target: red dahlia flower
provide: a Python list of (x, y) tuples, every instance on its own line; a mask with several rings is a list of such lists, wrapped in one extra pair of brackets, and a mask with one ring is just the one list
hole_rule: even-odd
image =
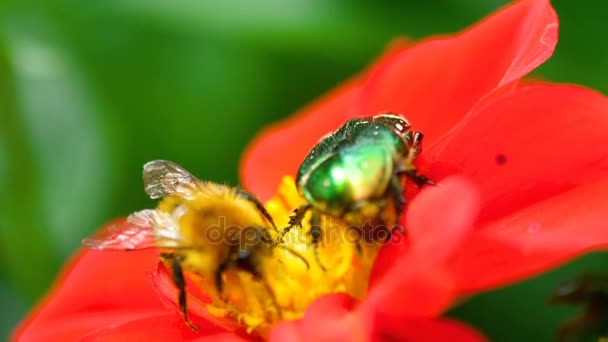
[[(402, 223), (409, 236), (403, 244), (387, 244), (380, 252), (372, 271), (367, 295), (360, 301), (338, 293), (315, 300), (300, 320), (280, 322), (270, 331), (270, 340), (290, 338), (297, 340), (341, 338), (364, 340), (389, 337), (413, 340), (484, 340), (479, 334), (459, 322), (438, 318), (457, 298), (501, 286), (541, 272), (590, 250), (608, 246), (608, 233), (604, 228), (608, 213), (608, 202), (604, 198), (608, 190), (608, 100), (596, 92), (576, 86), (521, 82), (521, 78), (550, 57), (557, 41), (557, 18), (548, 0), (526, 0), (515, 3), (457, 35), (431, 38), (410, 47), (396, 46), (369, 69), (292, 118), (266, 129), (248, 149), (241, 169), (244, 185), (265, 200), (274, 194), (284, 175), (292, 175), (312, 145), (323, 135), (341, 125), (346, 119), (388, 111), (404, 114), (415, 129), (425, 133), (424, 150), (417, 162), (419, 170), (443, 186), (426, 188), (419, 194), (410, 186), (405, 195), (411, 200)], [(196, 307), (206, 299), (191, 302), (201, 332), (192, 332), (180, 318), (170, 299), (162, 281), (152, 284), (148, 272), (157, 269), (157, 251), (108, 252), (80, 251), (46, 298), (18, 329), (13, 337), (24, 340), (108, 339), (187, 340), (211, 338), (234, 339), (251, 338), (232, 324), (221, 322)]]

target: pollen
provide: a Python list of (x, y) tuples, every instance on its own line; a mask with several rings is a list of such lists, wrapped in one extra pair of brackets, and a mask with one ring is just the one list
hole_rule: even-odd
[[(274, 323), (282, 320), (291, 320), (301, 318), (310, 304), (321, 296), (336, 293), (345, 293), (360, 300), (366, 295), (369, 276), (373, 263), (382, 244), (373, 240), (365, 239), (359, 228), (349, 226), (339, 218), (323, 216), (320, 223), (322, 235), (317, 247), (312, 242), (310, 219), (310, 212), (304, 219), (301, 227), (294, 227), (278, 243), (278, 247), (274, 249), (272, 256), (261, 261), (262, 276), (256, 278), (245, 272), (231, 271), (226, 276), (226, 284), (222, 295), (211, 293), (212, 303), (208, 305), (208, 312), (216, 316), (231, 317), (247, 328), (248, 332), (255, 331), (265, 337)], [(264, 205), (278, 226), (277, 230), (272, 229), (271, 233), (277, 240), (283, 228), (288, 226), (290, 216), (304, 201), (297, 192), (293, 177), (284, 177), (276, 195)]]

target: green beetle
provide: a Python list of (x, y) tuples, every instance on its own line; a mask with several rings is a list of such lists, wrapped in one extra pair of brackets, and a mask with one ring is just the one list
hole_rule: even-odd
[(283, 236), (294, 226), (299, 226), (307, 211), (311, 210), (311, 233), (315, 246), (321, 237), (319, 225), (321, 214), (338, 217), (355, 226), (361, 226), (368, 222), (392, 226), (397, 223), (404, 208), (403, 186), (404, 178), (410, 178), (416, 185), (433, 184), (428, 178), (418, 173), (413, 162), (421, 151), (422, 133), (412, 130), (408, 121), (397, 114), (386, 113), (367, 118), (351, 119), (338, 129), (322, 138), (317, 145), (312, 148), (299, 168), (296, 178), (296, 185), (300, 193), (306, 200), (306, 204), (295, 210), (288, 225), (283, 231)]

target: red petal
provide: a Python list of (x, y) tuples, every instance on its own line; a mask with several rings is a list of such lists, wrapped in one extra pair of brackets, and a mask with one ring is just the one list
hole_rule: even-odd
[(302, 319), (295, 321), (284, 321), (276, 325), (271, 332), (270, 341), (329, 341), (352, 340), (366, 340), (364, 336), (369, 336), (369, 322), (363, 319), (356, 311), (352, 311), (356, 303), (355, 299), (343, 294), (335, 294), (320, 298), (313, 302)]
[[(71, 315), (63, 316), (56, 319), (48, 319), (29, 326), (21, 332), (12, 337), (16, 341), (77, 341), (90, 334), (98, 330), (130, 322), (144, 319), (158, 315), (163, 315), (166, 311), (139, 310), (136, 308), (129, 310), (93, 311), (89, 312), (75, 313)], [(118, 331), (116, 336), (120, 338), (120, 332)]]
[(414, 128), (424, 133), (426, 146), (445, 133), (464, 117), (481, 98), (503, 86), (510, 85), (549, 58), (557, 42), (558, 21), (555, 13), (548, 0), (524, 0), (508, 6), (480, 23), (457, 35), (441, 38), (430, 39), (393, 57), (375, 70), (362, 89), (361, 107), (358, 112), (367, 114), (388, 111), (401, 113), (409, 119)]
[(342, 340), (361, 341), (383, 341), (392, 340), (415, 341), (444, 341), (448, 340), (474, 342), (485, 341), (484, 337), (474, 330), (467, 326), (452, 320), (414, 319), (405, 315), (394, 316), (396, 315), (386, 316), (377, 312), (373, 309), (366, 312), (366, 308), (356, 307), (356, 302), (350, 296), (336, 294), (324, 297), (315, 301), (307, 311), (303, 319), (296, 321), (285, 321), (279, 324), (272, 330), (270, 341), (338, 341)]
[(608, 133), (608, 98), (582, 87), (546, 85), (525, 87), (493, 99), (460, 124), (446, 140), (425, 152), (421, 158), (421, 165), (428, 165), (430, 178), (437, 179), (453, 174), (465, 175), (474, 182), (481, 191), (483, 205), (479, 225), (492, 221), (580, 185), (608, 175)]
[(413, 200), (406, 214), (406, 228), (410, 236), (413, 254), (418, 254), (431, 263), (441, 263), (457, 249), (477, 216), (479, 205), (478, 196), (474, 187), (468, 180), (457, 177), (452, 177), (440, 181), (440, 186), (428, 187)]
[(406, 255), (391, 255), (395, 261), (385, 276), (370, 283), (370, 292), (362, 307), (392, 315), (414, 317), (438, 315), (450, 305), (455, 294), (451, 278), (445, 267), (446, 259), (455, 252), (472, 226), (478, 210), (478, 201), (474, 190), (467, 181), (457, 178), (442, 180), (442, 186), (426, 188), (413, 201), (408, 210), (406, 220), (406, 228), (410, 234), (410, 250)]
[(194, 340), (202, 334), (213, 336), (221, 331), (208, 324), (205, 326), (198, 326), (202, 330), (198, 333), (184, 326), (184, 323), (181, 317), (172, 313), (168, 314), (164, 314), (152, 315), (139, 319), (128, 321), (124, 323), (109, 326), (94, 332), (81, 339), (82, 342), (105, 341), (103, 342), (118, 341), (187, 341)]
[(95, 329), (114, 324), (166, 311), (153, 289), (147, 272), (155, 267), (158, 259), (157, 252), (152, 250), (126, 252), (118, 251), (80, 251), (66, 267), (66, 271), (58, 279), (45, 298), (17, 329), (13, 338), (26, 341), (74, 340)]
[[(287, 175), (295, 175), (301, 162), (309, 151), (318, 141), (321, 137), (341, 126), (348, 118), (353, 116), (353, 106), (358, 96), (362, 77), (356, 77), (347, 81), (296, 114), (292, 117), (268, 127), (258, 134), (250, 144), (243, 156), (241, 168), (241, 180), (245, 187), (253, 192), (263, 200), (269, 199), (275, 192), (282, 178)], [(399, 39), (389, 46), (389, 51), (381, 58), (386, 58), (405, 49), (407, 40)]]
[(452, 262), (452, 268), (459, 281), (459, 286), (463, 292), (473, 292), (504, 285), (533, 275), (548, 269), (593, 249), (608, 249), (608, 232), (605, 227), (608, 220), (608, 180), (602, 180), (578, 187), (525, 208), (486, 226), (462, 246), (462, 251)]
[(218, 333), (201, 337), (192, 341), (201, 342), (205, 342), (209, 341), (214, 342), (231, 342), (256, 341), (261, 339), (251, 336), (247, 339), (241, 337), (233, 333)]
[(462, 323), (453, 320), (445, 319), (419, 319), (387, 317), (379, 314), (375, 319), (375, 321), (372, 340), (383, 341), (424, 341), (431, 342), (435, 341), (440, 342), (447, 341), (470, 342), (479, 342), (486, 341), (486, 338), (474, 329)]
[[(484, 235), (471, 237), (462, 249), (462, 255), (456, 258), (453, 266), (462, 288), (467, 291), (479, 290), (504, 284), (546, 269), (591, 249), (608, 245), (608, 233), (601, 227), (606, 221), (605, 186), (602, 180), (608, 175), (608, 109), (608, 98), (589, 90), (571, 86), (537, 85), (522, 88), (488, 101), (462, 123), (443, 141), (425, 152), (420, 164), (429, 166), (430, 176), (440, 178), (449, 174), (465, 175), (475, 182), (482, 195), (482, 210), (477, 225)], [(543, 229), (535, 234), (530, 234), (538, 229)]]
[(394, 263), (409, 252), (410, 248), (410, 243), (408, 233), (403, 234), (397, 231), (395, 231), (392, 236), (391, 241), (382, 247), (375, 260), (371, 271), (369, 283), (373, 286), (391, 269)]

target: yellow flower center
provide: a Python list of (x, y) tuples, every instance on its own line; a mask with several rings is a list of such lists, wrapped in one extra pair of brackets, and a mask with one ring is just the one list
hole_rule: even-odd
[[(247, 327), (248, 331), (254, 330), (265, 336), (274, 322), (285, 319), (290, 320), (301, 318), (310, 304), (316, 299), (324, 295), (335, 293), (345, 293), (359, 299), (366, 295), (369, 276), (374, 261), (382, 243), (362, 240), (358, 235), (358, 229), (352, 229), (339, 218), (323, 216), (321, 220), (322, 236), (316, 254), (310, 231), (310, 212), (302, 221), (302, 227), (294, 227), (284, 236), (283, 242), (273, 249), (272, 257), (262, 258), (260, 268), (263, 272), (259, 280), (246, 272), (233, 271), (225, 272), (226, 283), (222, 294), (210, 293), (213, 302), (207, 305), (209, 312), (216, 316), (231, 317)], [(305, 201), (299, 196), (292, 177), (284, 177), (276, 195), (266, 203), (266, 207), (277, 225), (279, 231), (270, 230), (273, 237), (277, 239), (283, 228), (288, 226), (290, 215)]]

